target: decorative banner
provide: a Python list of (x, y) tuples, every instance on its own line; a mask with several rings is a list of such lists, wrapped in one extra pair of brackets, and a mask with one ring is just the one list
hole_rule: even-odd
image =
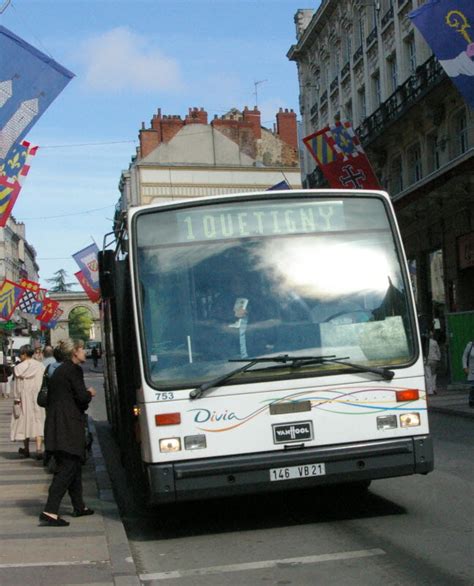
[(62, 309), (58, 308), (54, 311), (53, 317), (50, 321), (45, 323), (43, 322), (41, 325), (41, 329), (54, 329), (56, 326), (59, 319), (64, 312)]
[(372, 169), (369, 161), (362, 147), (349, 122), (339, 123), (332, 127), (326, 127), (304, 138), (303, 141), (317, 163), (332, 188), (355, 189), (380, 189), (380, 185)]
[(0, 161), (0, 227), (4, 227), (20, 192), (23, 183), (30, 168), (28, 161), (30, 157), (35, 155), (38, 147), (31, 147), (29, 142), (24, 141), (20, 144), (15, 145), (6, 161)]
[(20, 286), (25, 288), (27, 291), (31, 291), (35, 293), (35, 295), (39, 292), (40, 288), (40, 284), (39, 283), (22, 278), (19, 283)]
[(25, 291), (25, 289), (17, 284), (5, 278), (0, 288), (0, 319), (9, 320), (15, 309), (19, 300)]
[(44, 323), (50, 322), (53, 318), (55, 312), (59, 306), (59, 302), (48, 298), (43, 302), (41, 312), (37, 315), (36, 319)]
[(100, 290), (93, 288), (87, 278), (83, 275), (82, 271), (77, 271), (75, 275), (81, 285), (91, 301), (94, 303), (98, 302), (100, 299)]
[(21, 297), (20, 301), (18, 302), (17, 306), (19, 310), (28, 313), (32, 313), (33, 306), (36, 300), (36, 294), (32, 291), (25, 290), (25, 291)]
[(0, 163), (4, 162), (12, 157), (12, 150), (27, 134), (52, 102), (75, 75), (4, 27), (0, 25), (0, 53), (2, 57), (0, 61)]
[(45, 300), (46, 299), (47, 289), (41, 288), (40, 288), (36, 296), (37, 300), (41, 302)]
[(473, 0), (427, 0), (423, 5), (411, 12), (409, 16), (424, 38), (448, 75), (471, 107), (474, 108), (474, 4)]
[(72, 255), (81, 270), (83, 276), (88, 282), (91, 288), (98, 291), (100, 290), (99, 284), (98, 255), (99, 250), (95, 243)]

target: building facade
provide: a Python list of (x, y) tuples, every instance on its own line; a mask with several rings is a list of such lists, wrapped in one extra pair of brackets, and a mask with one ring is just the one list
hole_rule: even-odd
[(117, 214), (132, 206), (164, 201), (187, 199), (212, 195), (265, 190), (285, 180), (292, 188), (302, 187), (299, 163), (296, 113), (281, 109), (276, 115), (275, 129), (270, 130), (261, 126), (260, 112), (255, 108), (251, 110), (246, 107), (243, 111), (233, 109), (225, 115), (208, 123), (208, 114), (204, 109), (190, 108), (185, 118), (175, 115), (162, 115), (160, 110), (154, 115), (148, 128), (143, 123), (139, 135), (140, 146), (128, 170), (122, 173), (119, 188), (121, 194)]
[[(17, 222), (13, 216), (10, 216), (4, 228), (0, 228), (0, 284), (5, 279), (18, 283), (20, 279), (25, 278), (37, 282), (39, 279), (39, 267), (36, 261), (36, 251), (32, 245), (26, 240), (26, 231), (25, 224), (21, 222)], [(23, 329), (30, 329), (31, 326), (36, 327), (37, 322), (34, 316), (28, 315), (15, 310), (12, 320), (17, 326), (18, 334)]]
[[(419, 313), (427, 317), (428, 324), (433, 320), (441, 340), (445, 339), (447, 314), (474, 310), (474, 116), (408, 17), (412, 10), (423, 4), (423, 0), (323, 0), (317, 10), (299, 10), (295, 16), (297, 42), (290, 49), (287, 56), (298, 65), (303, 137), (339, 120), (351, 121), (382, 184), (390, 194), (397, 214), (408, 259)], [(308, 152), (302, 162), (303, 184), (307, 187), (321, 186), (325, 182)]]

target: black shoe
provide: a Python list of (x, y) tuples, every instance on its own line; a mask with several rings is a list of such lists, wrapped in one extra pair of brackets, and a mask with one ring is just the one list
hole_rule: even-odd
[(70, 514), (74, 517), (79, 517), (92, 515), (94, 514), (94, 510), (91, 509), (86, 507), (84, 509), (80, 510), (73, 510), (72, 514)]
[(43, 453), (41, 452), (37, 452), (35, 456), (36, 460), (40, 461), (43, 460)]
[(30, 454), (29, 450), (27, 450), (24, 448), (19, 448), (18, 453), (24, 458), (29, 458)]
[(39, 514), (39, 519), (40, 521), (42, 526), (61, 526), (61, 527), (70, 525), (70, 523), (59, 517), (57, 518), (56, 519), (44, 513)]

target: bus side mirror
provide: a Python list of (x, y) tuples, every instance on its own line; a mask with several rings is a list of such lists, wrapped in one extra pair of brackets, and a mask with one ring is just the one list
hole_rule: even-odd
[(113, 250), (105, 250), (103, 251), (99, 251), (98, 257), (99, 267), (99, 280), (102, 299), (114, 297), (114, 278), (115, 254)]

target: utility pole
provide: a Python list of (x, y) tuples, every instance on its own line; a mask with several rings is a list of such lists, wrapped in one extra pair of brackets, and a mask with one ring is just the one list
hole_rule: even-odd
[(265, 80), (254, 81), (254, 88), (255, 102), (255, 106), (258, 107), (258, 85), (268, 81), (268, 80), (265, 79)]

